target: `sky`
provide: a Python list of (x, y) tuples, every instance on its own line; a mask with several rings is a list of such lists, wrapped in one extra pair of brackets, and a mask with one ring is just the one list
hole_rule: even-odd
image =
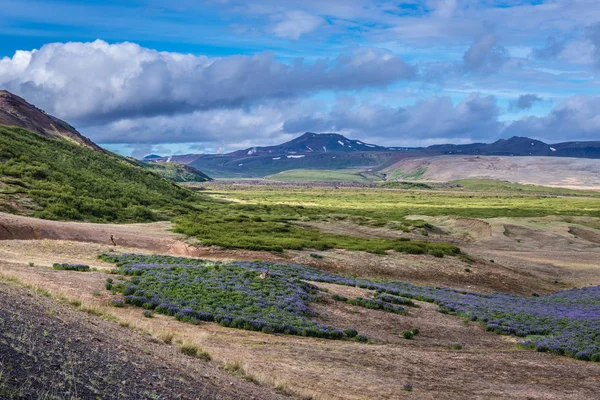
[(287, 141), (305, 132), (337, 132), (354, 139), (386, 146), (423, 146), (442, 143), (489, 142), (514, 136), (526, 136), (551, 143), (582, 140), (600, 140), (600, 8), (597, 0), (423, 0), (419, 1), (355, 0), (191, 0), (103, 1), (0, 0), (0, 89), (6, 89), (73, 125), (83, 134), (110, 150), (138, 157), (152, 153), (163, 155), (224, 152), (260, 145), (271, 145)]

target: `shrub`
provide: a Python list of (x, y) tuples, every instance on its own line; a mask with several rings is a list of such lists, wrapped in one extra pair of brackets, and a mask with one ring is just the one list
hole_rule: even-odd
[(439, 258), (443, 258), (445, 255), (443, 251), (442, 250), (434, 249), (435, 250), (431, 250), (430, 253), (432, 255), (435, 257)]
[(347, 302), (348, 298), (347, 298), (344, 296), (335, 294), (331, 296), (332, 299), (338, 301)]
[(414, 334), (411, 330), (404, 330), (402, 331), (402, 335), (405, 339), (409, 340), (413, 338)]
[(210, 361), (212, 359), (211, 358), (210, 354), (203, 349), (198, 347), (198, 346), (190, 344), (184, 344), (180, 349), (181, 353), (182, 353), (189, 356), (201, 359), (206, 361)]
[(463, 346), (460, 344), (454, 344), (451, 346), (452, 350), (462, 350)]
[(143, 312), (143, 316), (147, 318), (153, 318), (153, 316), (154, 316), (152, 311), (150, 310), (144, 310)]
[(357, 330), (352, 328), (348, 328), (343, 331), (346, 336), (350, 338), (353, 338), (357, 336), (358, 334)]
[(124, 307), (124, 303), (123, 300), (118, 299), (114, 299), (112, 300), (111, 301), (111, 305), (114, 307), (120, 308)]
[(166, 344), (171, 344), (172, 342), (174, 337), (174, 333), (170, 331), (165, 331), (167, 332), (162, 332), (159, 336), (160, 340), (164, 342)]
[(471, 269), (467, 268), (465, 268), (464, 271), (465, 272), (469, 273), (472, 272)]
[(184, 354), (192, 357), (196, 357), (199, 351), (197, 346), (189, 344), (184, 344), (186, 345), (182, 345), (180, 349), (180, 352)]
[(353, 338), (357, 341), (360, 342), (367, 342), (368, 340), (368, 338), (366, 336), (362, 335), (357, 335)]
[(325, 257), (321, 255), (316, 253), (312, 253), (311, 252), (310, 257), (317, 259), (322, 259)]
[(412, 335), (417, 335), (421, 332), (420, 331), (418, 328), (414, 328), (410, 331), (414, 334)]
[(61, 263), (56, 263), (52, 265), (55, 270), (75, 271), (82, 272), (86, 272), (90, 270), (90, 268), (88, 265), (76, 264), (70, 264), (66, 263), (60, 264)]

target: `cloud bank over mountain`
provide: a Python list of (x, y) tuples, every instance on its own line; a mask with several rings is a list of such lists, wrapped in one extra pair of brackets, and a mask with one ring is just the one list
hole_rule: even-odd
[[(443, 142), (488, 141), (511, 135), (530, 136), (546, 141), (587, 140), (599, 138), (600, 36), (600, 10), (592, 0), (512, 1), (439, 0), (395, 2), (385, 0), (279, 1), (212, 0), (174, 3), (156, 0), (151, 11), (134, 5), (90, 3), (66, 3), (59, 5), (47, 0), (38, 0), (35, 7), (26, 0), (21, 4), (6, 4), (0, 22), (8, 28), (0, 32), (0, 85), (68, 121), (97, 142), (127, 149), (160, 149), (169, 152), (232, 150), (240, 146), (277, 143), (306, 131), (336, 131), (360, 139), (388, 145), (421, 145)], [(47, 23), (30, 30), (24, 22)]]

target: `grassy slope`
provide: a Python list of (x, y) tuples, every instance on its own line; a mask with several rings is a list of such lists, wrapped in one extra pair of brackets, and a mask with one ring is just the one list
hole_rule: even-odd
[(206, 182), (212, 179), (208, 176), (192, 167), (185, 165), (174, 163), (164, 163), (140, 162), (139, 165), (151, 171), (164, 178), (177, 182)]
[(312, 181), (333, 182), (358, 182), (367, 183), (381, 180), (381, 177), (368, 171), (351, 169), (352, 170), (322, 170), (301, 169), (297, 170), (289, 170), (265, 177), (268, 179), (282, 181), (287, 181), (308, 182)]
[(529, 185), (489, 179), (463, 179), (450, 182), (450, 183), (459, 185), (463, 188), (469, 190), (494, 192), (492, 191), (531, 194), (571, 196), (583, 196), (600, 197), (600, 192), (589, 191), (561, 188), (533, 185)]
[(191, 201), (197, 198), (193, 193), (166, 180), (124, 158), (115, 155), (111, 157), (61, 139), (48, 139), (20, 128), (10, 127), (0, 127), (0, 183), (0, 209), (11, 212), (30, 213), (37, 217), (60, 220), (81, 220), (107, 222), (149, 221), (174, 215), (190, 207)]

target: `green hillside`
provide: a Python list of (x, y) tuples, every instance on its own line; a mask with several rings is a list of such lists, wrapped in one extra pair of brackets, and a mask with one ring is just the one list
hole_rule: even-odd
[(140, 165), (162, 177), (177, 182), (205, 182), (211, 180), (211, 178), (195, 168), (186, 165), (175, 163), (165, 163), (145, 162), (141, 162)]
[(97, 222), (149, 221), (168, 218), (190, 209), (192, 200), (197, 199), (197, 195), (141, 167), (137, 163), (116, 155), (107, 155), (60, 138), (50, 139), (20, 128), (0, 126), (0, 211), (31, 215), (42, 218), (61, 220), (83, 220)]

